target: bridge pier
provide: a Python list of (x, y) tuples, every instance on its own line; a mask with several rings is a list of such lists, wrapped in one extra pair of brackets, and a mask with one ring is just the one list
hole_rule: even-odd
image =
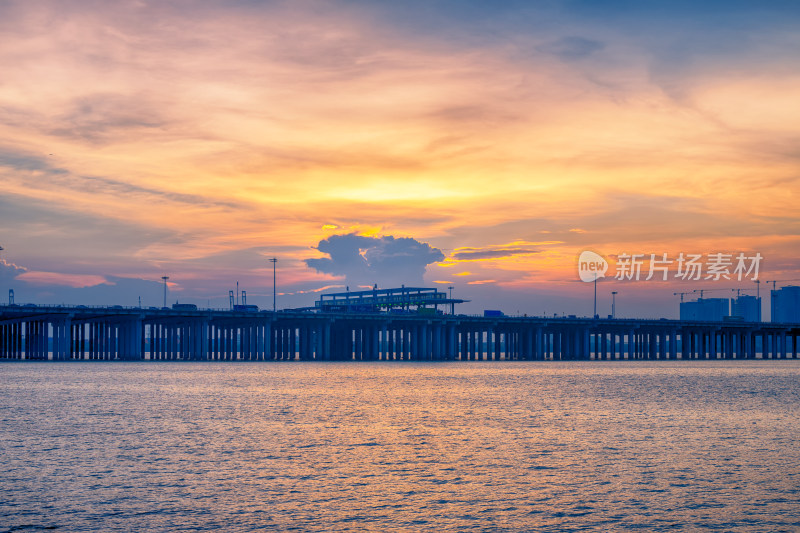
[(636, 360), (797, 359), (800, 324), (698, 322), (505, 317), (401, 316), (300, 313), (265, 314), (206, 311), (188, 312), (165, 310), (0, 306), (0, 358), (27, 360), (184, 360), (188, 361), (341, 360), (491, 361), (536, 360)]

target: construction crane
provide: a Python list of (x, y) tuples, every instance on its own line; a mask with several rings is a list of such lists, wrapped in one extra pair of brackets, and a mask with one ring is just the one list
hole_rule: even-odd
[(760, 280), (753, 280), (756, 285), (754, 288), (737, 288), (731, 289), (737, 292), (737, 297), (739, 297), (741, 293), (756, 292), (756, 298), (760, 298)]
[(779, 283), (793, 282), (800, 281), (800, 279), (790, 279), (788, 280), (778, 280), (766, 281), (764, 282), (768, 284), (771, 283), (773, 284), (773, 291), (776, 290), (776, 284)]
[(736, 289), (728, 288), (721, 288), (717, 289), (697, 289), (691, 292), (699, 292), (700, 294), (700, 299), (703, 299), (704, 295), (704, 293), (710, 292), (727, 291), (731, 291), (731, 292)]
[(690, 291), (692, 292), (677, 292), (673, 293), (674, 297), (676, 295), (680, 295), (681, 300), (680, 300), (682, 304), (684, 301), (684, 295), (689, 294), (693, 294), (691, 293), (695, 291)]

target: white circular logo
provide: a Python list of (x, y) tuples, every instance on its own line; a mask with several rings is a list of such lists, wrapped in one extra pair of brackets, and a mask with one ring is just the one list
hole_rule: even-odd
[(581, 253), (578, 260), (578, 272), (580, 279), (584, 282), (593, 282), (598, 279), (604, 277), (609, 267), (608, 262), (600, 255), (592, 251), (586, 250)]

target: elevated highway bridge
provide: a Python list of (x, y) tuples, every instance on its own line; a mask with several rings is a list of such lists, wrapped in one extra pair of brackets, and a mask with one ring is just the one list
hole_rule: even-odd
[(0, 359), (69, 361), (82, 360), (160, 361), (165, 360), (212, 361), (339, 360), (472, 361), (495, 360), (683, 360), (710, 359), (797, 359), (800, 325), (733, 321), (714, 322), (663, 320), (522, 317), (510, 316), (486, 317), (462, 315), (377, 312), (368, 313), (309, 311), (206, 310), (187, 308), (176, 309), (107, 307), (0, 305)]

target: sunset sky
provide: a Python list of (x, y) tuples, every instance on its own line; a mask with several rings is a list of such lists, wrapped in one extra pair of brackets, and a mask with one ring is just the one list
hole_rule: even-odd
[[(13, 287), (17, 302), (89, 304), (162, 305), (161, 275), (170, 275), (170, 300), (223, 307), (237, 280), (255, 304), (272, 306), (272, 257), (278, 257), (279, 308), (312, 305), (320, 290), (398, 285), (455, 286), (454, 295), (473, 300), (464, 312), (493, 309), (532, 314), (592, 314), (592, 287), (577, 278), (577, 256), (588, 248), (613, 261), (620, 254), (761, 253), (760, 280), (800, 280), (800, 2), (482, 1), (235, 1), (117, 2), (12, 0), (0, 2), (0, 253), (0, 302)], [(610, 313), (610, 291), (616, 291), (621, 316), (677, 316), (677, 293), (706, 288), (728, 298), (733, 287), (753, 289), (753, 281), (680, 280), (671, 275), (669, 282), (603, 280), (597, 285), (602, 314)]]

